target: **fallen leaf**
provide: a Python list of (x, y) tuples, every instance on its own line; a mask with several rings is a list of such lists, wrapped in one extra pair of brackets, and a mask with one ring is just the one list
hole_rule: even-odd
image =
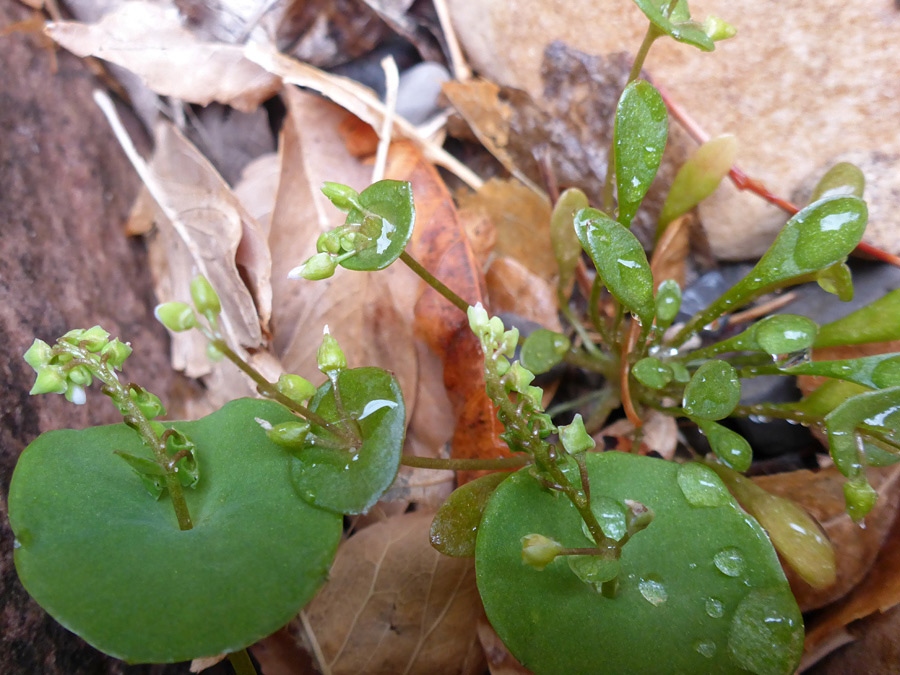
[(312, 658), (306, 650), (302, 648), (292, 636), (289, 629), (285, 627), (251, 646), (250, 651), (258, 664), (262, 675), (318, 675), (319, 671), (314, 667)]
[(280, 176), (281, 161), (277, 153), (273, 152), (258, 157), (245, 166), (238, 181), (233, 188), (233, 192), (251, 216), (256, 220), (263, 235), (268, 239), (272, 212), (275, 204)]
[[(678, 430), (675, 418), (655, 410), (648, 410), (643, 413), (643, 424), (641, 428), (642, 435), (638, 452), (643, 455), (653, 451), (665, 459), (673, 459), (678, 441)], [(616, 438), (616, 443), (614, 449), (623, 452), (632, 452), (635, 428), (631, 421), (626, 418), (621, 418), (593, 435), (599, 446), (603, 447), (606, 438)]]
[[(829, 656), (822, 662), (817, 664), (812, 672), (816, 675), (845, 675), (849, 673), (864, 673), (868, 675), (895, 675), (900, 659), (900, 642), (896, 639), (900, 628), (900, 607), (895, 607), (883, 612), (874, 612), (829, 636), (828, 642), (820, 646), (820, 652)], [(804, 659), (801, 663), (801, 669), (814, 663), (811, 655), (809, 661), (804, 654)], [(837, 653), (830, 653), (842, 647)]]
[[(476, 621), (482, 610), (475, 585), (474, 564), (471, 559), (442, 556), (430, 546), (428, 535), (433, 514), (419, 511), (398, 516), (370, 526), (348, 539), (339, 549), (327, 584), (305, 610), (313, 634), (324, 656), (328, 670), (334, 675), (366, 673), (398, 673), (431, 675), (435, 673), (479, 673), (484, 666), (476, 634)], [(296, 620), (291, 630), (300, 630)]]
[(227, 655), (223, 654), (217, 656), (194, 659), (192, 660), (189, 668), (189, 672), (194, 673), (199, 673), (221, 662), (226, 659)]
[(495, 227), (488, 213), (477, 207), (472, 208), (460, 207), (457, 212), (458, 219), (469, 242), (475, 259), (480, 270), (486, 271), (493, 256), (497, 236)]
[(867, 517), (865, 529), (854, 523), (846, 513), (843, 486), (846, 479), (833, 467), (816, 471), (797, 471), (766, 476), (752, 477), (755, 483), (770, 493), (791, 499), (801, 506), (820, 523), (834, 547), (837, 576), (835, 585), (816, 590), (800, 579), (794, 571), (785, 565), (785, 572), (802, 612), (819, 608), (850, 594), (849, 598), (856, 593), (855, 588), (871, 568), (894, 522), (900, 498), (900, 467), (890, 467), (880, 470), (869, 469), (869, 477), (872, 485), (880, 494), (872, 513)]
[(319, 234), (343, 223), (345, 216), (322, 194), (320, 187), (325, 180), (345, 183), (358, 190), (365, 188), (371, 177), (371, 168), (349, 154), (337, 129), (349, 113), (318, 96), (290, 87), (283, 91), (289, 113), (282, 133), (281, 152), (281, 175), (268, 243), (273, 253), (273, 284), (272, 351), (288, 371), (311, 377), (317, 373), (316, 354), (325, 324), (343, 348), (352, 367), (375, 366), (394, 372), (403, 392), (408, 416), (414, 412), (417, 374), (412, 321), (419, 285), (418, 278), (402, 264), (396, 263), (376, 273), (356, 272), (339, 267), (333, 277), (318, 281), (288, 280), (287, 273), (316, 252), (315, 245)]
[(494, 630), (484, 614), (479, 618), (477, 630), (479, 640), (483, 649), (489, 670), (491, 675), (531, 675), (531, 671), (526, 668), (513, 656)]
[(496, 313), (509, 312), (539, 324), (550, 330), (562, 332), (562, 327), (559, 320), (556, 290), (545, 279), (526, 268), (521, 262), (509, 257), (499, 257), (492, 263), (485, 277), (492, 311)]
[(689, 252), (690, 232), (691, 226), (694, 219), (690, 214), (686, 214), (670, 222), (654, 248), (650, 263), (654, 281), (654, 290), (658, 289), (659, 284), (663, 281), (669, 279), (675, 280), (680, 286), (684, 288), (686, 259)]
[(152, 2), (133, 0), (122, 4), (93, 24), (65, 21), (48, 23), (45, 31), (52, 39), (79, 57), (95, 56), (123, 67), (138, 75), (145, 84), (156, 93), (202, 105), (215, 101), (249, 112), (275, 93), (280, 85), (280, 80), (244, 57), (242, 46), (202, 41), (183, 26), (175, 8)]

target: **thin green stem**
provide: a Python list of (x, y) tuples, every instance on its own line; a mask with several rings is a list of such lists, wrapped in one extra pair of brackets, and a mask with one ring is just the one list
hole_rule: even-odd
[(430, 286), (441, 295), (464, 313), (467, 313), (469, 304), (433, 275), (405, 250), (401, 252), (399, 259), (404, 263)]
[(600, 334), (603, 341), (611, 350), (618, 351), (618, 345), (608, 327), (603, 317), (599, 315), (600, 294), (604, 287), (598, 274), (593, 282), (589, 300), (589, 316), (594, 327)]
[(582, 323), (566, 303), (560, 301), (560, 311), (581, 339), (583, 348), (593, 357), (598, 360), (608, 360), (608, 357), (598, 348)]
[(257, 675), (257, 672), (246, 649), (243, 649), (237, 652), (229, 653), (227, 657), (236, 675)]
[(532, 458), (522, 453), (511, 457), (490, 459), (461, 459), (421, 457), (409, 455), (402, 455), (400, 464), (416, 468), (457, 471), (472, 471), (485, 470), (492, 471), (517, 469), (532, 463)]

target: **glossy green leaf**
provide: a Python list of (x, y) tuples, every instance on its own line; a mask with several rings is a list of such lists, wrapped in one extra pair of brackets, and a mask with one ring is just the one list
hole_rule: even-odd
[(618, 220), (627, 227), (630, 223), (657, 173), (666, 143), (668, 131), (668, 110), (658, 91), (649, 82), (637, 80), (630, 83), (624, 90), (617, 107), (614, 134), (615, 170), (618, 204)]
[(865, 185), (865, 178), (861, 170), (853, 164), (846, 162), (842, 162), (835, 165), (824, 174), (812, 192), (810, 203), (822, 199), (840, 196), (851, 196), (862, 198), (864, 193)]
[(523, 367), (535, 374), (545, 373), (561, 362), (571, 346), (571, 341), (563, 334), (545, 329), (538, 329), (530, 334), (525, 340), (522, 348), (520, 361)]
[(363, 225), (363, 233), (370, 238), (370, 245), (358, 253), (340, 262), (343, 267), (353, 270), (368, 271), (380, 270), (388, 266), (399, 257), (411, 237), (415, 219), (415, 210), (411, 186), (406, 182), (391, 180), (382, 180), (368, 187), (359, 194), (359, 202), (367, 212), (351, 208), (346, 223)]
[(573, 282), (576, 267), (581, 254), (581, 247), (573, 227), (573, 219), (575, 213), (589, 206), (588, 198), (579, 188), (569, 188), (562, 193), (553, 208), (550, 230), (551, 242), (559, 270), (558, 288), (562, 293), (566, 293)]
[(884, 342), (900, 340), (900, 289), (895, 289), (881, 298), (838, 320), (821, 326), (814, 347), (826, 347), (873, 342)]
[(698, 425), (706, 436), (715, 455), (727, 466), (739, 472), (746, 472), (751, 465), (753, 453), (750, 445), (743, 436), (715, 422), (697, 419)]
[(807, 350), (812, 347), (817, 335), (818, 327), (816, 323), (804, 316), (789, 314), (778, 314), (766, 318), (756, 323), (753, 327), (753, 338), (761, 350), (771, 355), (788, 354)]
[(480, 477), (465, 484), (454, 490), (438, 510), (431, 525), (430, 534), (431, 545), (439, 552), (452, 557), (471, 557), (475, 556), (476, 538), (483, 512), (489, 499), (498, 485), (511, 474), (504, 472), (497, 472)]
[(836, 295), (843, 302), (848, 302), (853, 300), (854, 294), (854, 289), (851, 270), (845, 262), (840, 262), (825, 268), (816, 275), (816, 281), (821, 288), (827, 292)]
[(638, 500), (656, 512), (653, 522), (624, 545), (620, 560), (619, 593), (608, 599), (574, 573), (566, 556), (558, 557), (541, 572), (521, 563), (521, 537), (537, 531), (567, 547), (592, 546), (582, 530), (582, 520), (570, 502), (544, 489), (527, 471), (519, 471), (499, 486), (489, 502), (479, 529), (476, 550), (476, 578), (489, 620), (507, 646), (523, 665), (538, 674), (651, 673), (678, 673), (760, 673), (770, 675), (793, 673), (801, 655), (803, 639), (802, 619), (774, 551), (759, 525), (743, 512), (711, 470), (703, 476), (718, 485), (718, 506), (691, 505), (677, 479), (681, 467), (671, 462), (617, 452), (587, 454), (592, 494), (619, 501)]
[(289, 457), (268, 439), (254, 418), (277, 422), (293, 418), (290, 412), (272, 401), (241, 399), (198, 421), (171, 423), (194, 441), (205, 479), (184, 494), (195, 525), (190, 531), (179, 531), (170, 499), (154, 500), (147, 496), (137, 475), (113, 451), (142, 455), (140, 436), (124, 425), (49, 432), (39, 437), (21, 456), (10, 485), (9, 519), (16, 538), (15, 564), (24, 587), (51, 616), (103, 652), (130, 662), (173, 662), (238, 650), (273, 632), (293, 618), (324, 581), (341, 534), (341, 517), (310, 506), (296, 497), (287, 477)]
[(746, 369), (742, 374), (762, 375), (767, 374), (781, 374), (821, 376), (844, 380), (875, 389), (883, 389), (900, 386), (900, 353), (888, 353), (843, 360), (821, 361), (808, 362), (788, 367), (769, 366)]
[(682, 296), (680, 285), (674, 280), (670, 279), (666, 279), (660, 283), (657, 289), (655, 298), (656, 314), (656, 322), (657, 326), (660, 330), (664, 330), (669, 327), (676, 317), (681, 306)]
[[(391, 485), (398, 471), (405, 432), (405, 408), (398, 382), (387, 372), (377, 368), (368, 367), (341, 371), (338, 377), (340, 397), (346, 412), (359, 426), (363, 442), (358, 452), (308, 445), (292, 458), (291, 479), (298, 494), (312, 504), (337, 513), (352, 514), (366, 512)], [(341, 424), (330, 380), (322, 385), (308, 407), (331, 422)], [(313, 424), (312, 429), (317, 433), (337, 440)]]
[(729, 363), (719, 360), (710, 360), (699, 367), (684, 390), (683, 408), (687, 414), (694, 418), (713, 421), (727, 417), (737, 405), (740, 399), (741, 388), (737, 373)]
[(710, 140), (699, 147), (678, 171), (670, 189), (660, 215), (657, 230), (657, 238), (661, 235), (668, 223), (692, 209), (716, 190), (722, 180), (729, 172), (734, 162), (737, 151), (737, 139), (732, 135), (723, 135)]
[(646, 357), (636, 362), (632, 367), (631, 371), (635, 378), (642, 384), (652, 389), (658, 390), (662, 389), (670, 383), (674, 377), (671, 367), (667, 364), (654, 357)]
[(831, 455), (840, 472), (849, 478), (860, 476), (865, 461), (862, 455), (856, 432), (861, 424), (894, 432), (900, 428), (900, 387), (893, 388), (859, 394), (847, 400), (838, 406), (825, 417)]
[(669, 17), (665, 13), (670, 4), (669, 0), (633, 0), (636, 4), (658, 30), (680, 42), (694, 46), (704, 51), (713, 51), (715, 47), (714, 41), (704, 29), (703, 25), (691, 20), (687, 0), (679, 0)]
[(851, 382), (840, 380), (827, 380), (800, 401), (781, 405), (780, 407), (797, 410), (821, 417), (825, 416), (845, 401), (856, 395), (870, 390), (871, 389)]
[(646, 255), (639, 241), (627, 228), (595, 209), (588, 208), (578, 212), (575, 217), (575, 230), (580, 242), (591, 258), (603, 283), (614, 297), (628, 310), (640, 318), (641, 322), (647, 327), (653, 319), (655, 310), (655, 300), (653, 292), (653, 278)]

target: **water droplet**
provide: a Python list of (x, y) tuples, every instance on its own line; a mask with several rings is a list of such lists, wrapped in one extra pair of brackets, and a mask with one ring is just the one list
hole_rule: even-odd
[(710, 596), (705, 603), (705, 610), (708, 615), (713, 618), (721, 618), (724, 614), (724, 603), (720, 600)]
[(13, 546), (14, 549), (18, 549), (22, 547), (22, 546), (21, 542), (17, 539), (14, 539)]
[(658, 606), (666, 602), (668, 598), (667, 591), (661, 582), (650, 578), (639, 581), (638, 587), (641, 594), (646, 600), (655, 606)]
[(358, 418), (360, 420), (364, 419), (375, 412), (384, 408), (395, 408), (398, 404), (397, 402), (381, 399), (376, 399), (368, 402), (365, 406), (362, 412)]
[(744, 558), (739, 549), (732, 547), (724, 549), (715, 555), (713, 560), (716, 567), (724, 574), (731, 577), (737, 577), (743, 572), (744, 566)]
[(302, 495), (303, 499), (309, 502), (313, 502), (317, 499), (317, 495), (315, 491), (309, 490), (303, 490)]
[(694, 644), (694, 650), (706, 658), (710, 659), (715, 656), (717, 649), (715, 642), (706, 639), (702, 640), (697, 640)]
[(758, 675), (777, 675), (793, 671), (799, 662), (803, 647), (803, 623), (796, 601), (787, 590), (757, 590), (747, 594), (739, 604), (732, 619), (727, 646), (738, 665)]
[(696, 569), (697, 565), (697, 563), (692, 563), (694, 562), (688, 564), (690, 570), (691, 569)]
[(685, 498), (694, 507), (717, 507), (729, 502), (729, 493), (720, 478), (710, 469), (698, 463), (690, 463), (680, 466), (677, 476), (677, 481)]

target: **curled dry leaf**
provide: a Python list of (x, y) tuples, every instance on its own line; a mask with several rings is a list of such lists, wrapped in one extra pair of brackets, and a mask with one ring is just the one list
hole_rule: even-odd
[(309, 377), (317, 374), (316, 354), (325, 324), (341, 345), (352, 366), (376, 366), (394, 372), (402, 389), (408, 416), (414, 411), (417, 375), (412, 320), (419, 284), (414, 274), (401, 264), (394, 264), (376, 274), (357, 272), (339, 268), (332, 278), (312, 282), (287, 279), (287, 273), (316, 252), (315, 247), (319, 234), (342, 224), (345, 217), (321, 192), (320, 188), (325, 180), (343, 182), (360, 191), (370, 183), (371, 169), (347, 151), (337, 129), (349, 113), (316, 95), (290, 87), (283, 91), (288, 110), (281, 142), (281, 176), (268, 241), (273, 252), (273, 351), (287, 370)]
[(833, 467), (814, 472), (808, 471), (797, 471), (753, 478), (756, 484), (773, 494), (791, 499), (808, 511), (821, 525), (834, 546), (837, 577), (837, 583), (822, 589), (814, 589), (799, 578), (793, 570), (785, 565), (785, 571), (801, 610), (806, 611), (818, 608), (846, 596), (850, 597), (856, 593), (855, 587), (871, 568), (894, 522), (900, 497), (900, 466), (879, 470), (869, 469), (870, 482), (880, 495), (874, 509), (866, 519), (866, 527), (862, 528), (853, 522), (846, 513), (843, 486), (846, 479)]
[(243, 56), (243, 47), (234, 45), (202, 41), (182, 26), (176, 8), (157, 3), (133, 0), (123, 3), (96, 23), (90, 24), (68, 21), (49, 23), (45, 30), (52, 39), (80, 57), (94, 56), (119, 65), (135, 73), (153, 92), (202, 105), (215, 101), (246, 111), (252, 110), (278, 90), (281, 80)]
[[(313, 638), (317, 641), (330, 672), (334, 675), (366, 673), (397, 673), (430, 675), (434, 673), (458, 674), (479, 673), (484, 664), (476, 636), (476, 621), (482, 610), (475, 585), (474, 564), (471, 559), (453, 558), (441, 555), (430, 546), (428, 534), (433, 513), (413, 512), (371, 525), (342, 544), (331, 570), (329, 582), (305, 609)], [(296, 619), (291, 628), (298, 633), (302, 629)]]

